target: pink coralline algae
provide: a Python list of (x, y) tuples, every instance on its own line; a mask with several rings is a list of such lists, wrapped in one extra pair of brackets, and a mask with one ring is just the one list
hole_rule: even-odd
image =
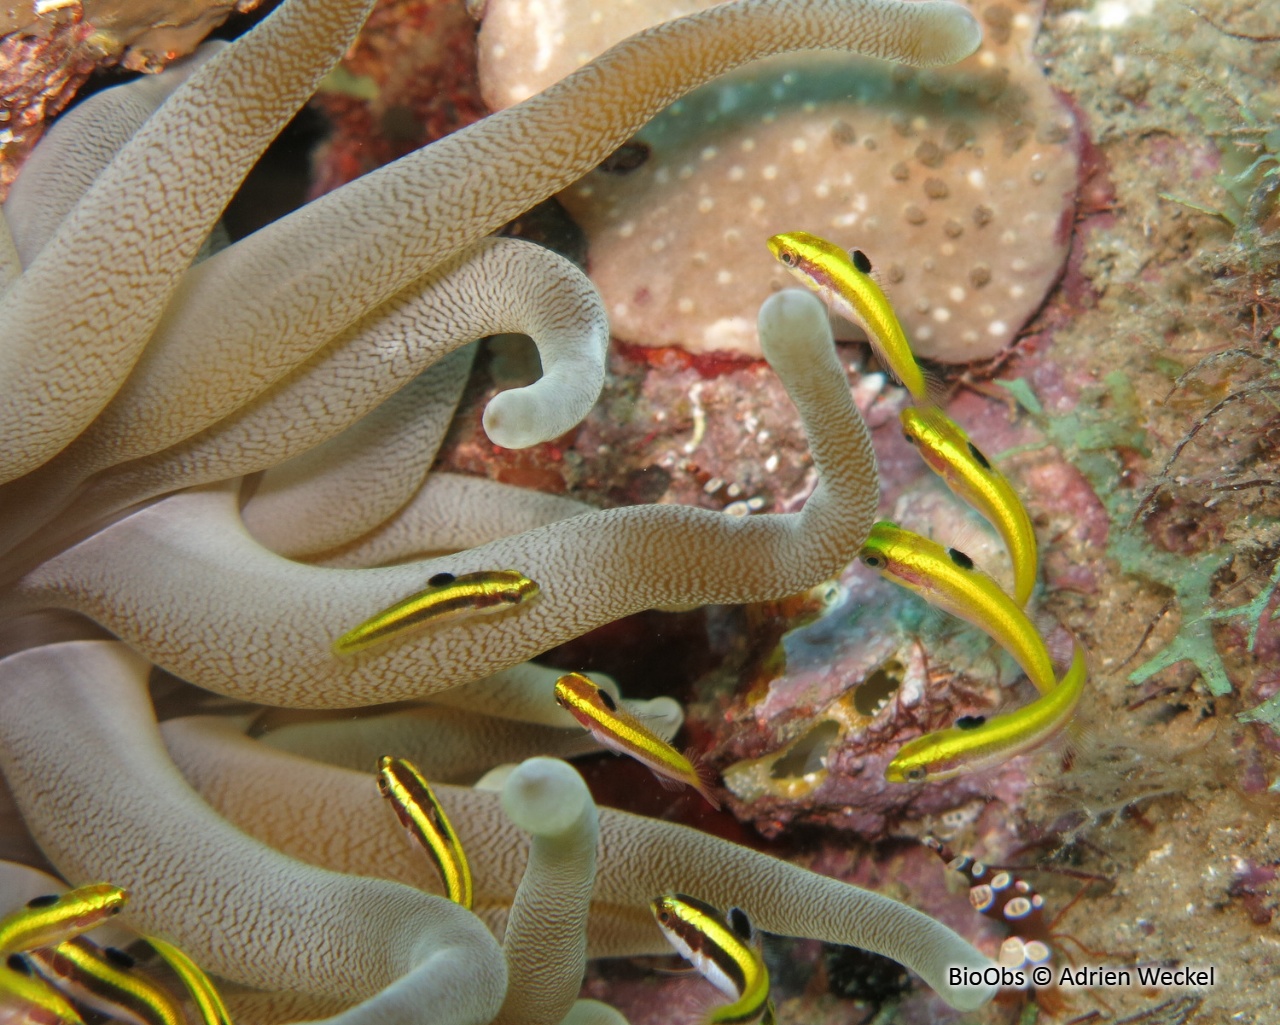
[[(752, 311), (768, 293), (791, 282), (765, 249), (764, 239), (779, 231), (806, 230), (868, 254), (920, 355), (954, 363), (990, 357), (1009, 344), (1037, 309), (1061, 271), (1069, 243), (1079, 165), (1079, 137), (1073, 116), (1055, 97), (1030, 49), (1041, 18), (1036, 0), (972, 0), (986, 35), (980, 51), (954, 68), (921, 72), (825, 54), (774, 58), (707, 86), (674, 105), (639, 134), (621, 160), (607, 164), (562, 194), (562, 201), (589, 236), (589, 271), (606, 299), (616, 337), (632, 343), (759, 354)], [(481, 82), (489, 104), (503, 107), (541, 88), (634, 30), (708, 3), (618, 5), (603, 13), (586, 0), (537, 1), (542, 31), (529, 33), (530, 0), (489, 0), (481, 35)]]
[(94, 71), (117, 66), (129, 71), (157, 72), (169, 62), (190, 52), (232, 13), (253, 10), (261, 0), (162, 0), (143, 3), (133, 0), (40, 0), (24, 5), (0, 5), (0, 200), (4, 199), (22, 163), (41, 136), (45, 124), (59, 113)]

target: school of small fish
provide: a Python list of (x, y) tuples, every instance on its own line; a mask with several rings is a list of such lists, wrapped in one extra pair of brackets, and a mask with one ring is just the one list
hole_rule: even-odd
[[(1012, 486), (968, 436), (929, 399), (937, 389), (918, 365), (893, 307), (874, 276), (869, 257), (806, 232), (788, 232), (767, 239), (770, 252), (839, 314), (862, 326), (879, 361), (915, 402), (900, 415), (904, 436), (955, 495), (985, 517), (1002, 537), (1014, 569), (1012, 595), (964, 554), (885, 521), (875, 524), (858, 556), (863, 564), (943, 610), (983, 630), (1014, 658), (1041, 695), (1028, 705), (993, 717), (960, 717), (953, 726), (915, 738), (901, 747), (885, 770), (886, 780), (899, 783), (926, 783), (992, 767), (1061, 735), (1074, 718), (1088, 675), (1085, 650), (1077, 641), (1070, 666), (1059, 677), (1043, 637), (1023, 609), (1034, 590), (1039, 562), (1031, 520)], [(651, 907), (659, 927), (672, 946), (731, 1001), (706, 1015), (707, 1023), (774, 1023), (775, 1013), (758, 937), (739, 908), (723, 913), (695, 896), (668, 894), (654, 897)], [(395, 603), (334, 640), (335, 653), (348, 655), (451, 620), (517, 609), (538, 599), (539, 585), (516, 570), (480, 570), (462, 575), (438, 574), (424, 590)], [(603, 746), (645, 764), (663, 787), (690, 786), (719, 810), (709, 774), (692, 755), (683, 754), (619, 705), (611, 694), (580, 673), (565, 673), (555, 683), (555, 700)], [(387, 755), (379, 764), (378, 785), (411, 837), (430, 857), (451, 900), (471, 907), (471, 869), (455, 833), (429, 785), (412, 764)], [(1039, 924), (1040, 897), (1007, 872), (996, 878), (1014, 888), (997, 899), (980, 865), (934, 846), (949, 864), (969, 874), (975, 893), (992, 890), (992, 904), (1006, 920), (1025, 918)], [(1009, 943), (1021, 946), (1024, 964), (1048, 960), (1047, 929), (1031, 938), (1011, 937)], [(158, 1025), (164, 1019), (154, 1014), (145, 1025)]]
[(232, 1025), (232, 1020), (217, 989), (204, 971), (181, 950), (159, 937), (141, 937), (137, 945), (155, 952), (184, 986), (195, 1011), (194, 1020), (184, 1012), (182, 1002), (128, 952), (109, 946), (103, 947), (84, 935), (122, 911), (128, 900), (128, 892), (107, 882), (34, 898), (0, 920), (0, 1019), (8, 1025), (86, 1025), (78, 1008), (86, 1008), (109, 1019), (140, 1025)]

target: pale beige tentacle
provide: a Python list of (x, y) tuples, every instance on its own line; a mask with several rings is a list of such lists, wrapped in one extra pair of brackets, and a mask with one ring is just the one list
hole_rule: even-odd
[(918, 65), (953, 63), (976, 50), (981, 34), (973, 15), (960, 5), (932, 0), (913, 3), (884, 0), (741, 0), (667, 22), (630, 38), (543, 92), (346, 185), (193, 268), (136, 372), (86, 435), (84, 444), (128, 458), (145, 455), (199, 432), (250, 400), (332, 338), (445, 260), (593, 169), (659, 111), (692, 88), (745, 62), (775, 53), (814, 48), (842, 49)]
[(472, 345), (445, 357), (374, 410), (328, 441), (265, 472), (241, 511), (246, 527), (256, 540), (276, 553), (294, 558), (328, 550), (363, 536), (391, 517), (419, 492), (456, 407), (476, 353)]
[[(918, 972), (951, 1006), (969, 1010), (986, 1002), (995, 989), (965, 989), (947, 985), (946, 968), (951, 965), (987, 968), (992, 963), (944, 925), (898, 902), (684, 826), (602, 808), (599, 813), (601, 839), (599, 867), (588, 928), (588, 957), (668, 953), (670, 948), (654, 923), (648, 904), (654, 896), (671, 891), (693, 893), (719, 907), (739, 906), (765, 931), (863, 947), (889, 956)], [(395, 839), (401, 830), (366, 796), (369, 776), (324, 766), (262, 747), (215, 719), (170, 720), (162, 727), (173, 758), (195, 788), (228, 819), (272, 845), (300, 859), (344, 871), (372, 865), (385, 877), (438, 888), (419, 851)], [(529, 845), (501, 811), (499, 794), (441, 785), (436, 791), (471, 858), (476, 888), (476, 911), (492, 928), (500, 929), (523, 871)], [(323, 827), (337, 814), (347, 826), (339, 835)]]
[(317, 562), (332, 567), (365, 567), (472, 548), (594, 510), (591, 505), (564, 497), (520, 488), (484, 478), (437, 472), (428, 478), (421, 489), (395, 515), (368, 534), (346, 546), (327, 553)]
[[(131, 891), (124, 919), (139, 930), (172, 938), (204, 967), (245, 984), (366, 1000), (340, 1018), (345, 1022), (420, 1021), (423, 1007), (431, 1007), (431, 1022), (489, 1022), (505, 993), (505, 966), (494, 940), (474, 917), (454, 903), (384, 881), (343, 875), (302, 864), (240, 833), (211, 810), (177, 774), (160, 739), (147, 696), (148, 665), (117, 642), (81, 641), (36, 648), (0, 661), (0, 766), (38, 843), (60, 872), (73, 883), (108, 879)], [(367, 777), (369, 803), (380, 804), (371, 775)]]
[(201, 46), (194, 54), (169, 65), (161, 72), (95, 93), (57, 120), (23, 164), (21, 173), (12, 186), (3, 207), (23, 266), (29, 266), (104, 169), (158, 107), (203, 64), (229, 44), (213, 40)]
[[(878, 502), (874, 453), (835, 353), (825, 306), (808, 292), (795, 290), (774, 294), (760, 309), (760, 332), (764, 350), (795, 402), (809, 437), (820, 482), (800, 513), (735, 517), (691, 507), (654, 505), (593, 512), (452, 556), (383, 569), (331, 570), (289, 562), (258, 546), (244, 530), (231, 490), (185, 492), (143, 510), (46, 562), (24, 578), (11, 599), (12, 612), (49, 605), (83, 612), (175, 674), (204, 688), (255, 702), (298, 707), (340, 707), (421, 697), (515, 664), (605, 623), (647, 608), (769, 600), (795, 593), (835, 574), (851, 559), (868, 532)], [(333, 655), (331, 640), (380, 610), (419, 590), (434, 573), (516, 568), (541, 586), (541, 598), (499, 615), (447, 622), (351, 657)]]
[(8, 288), (19, 276), (21, 272), (21, 261), (8, 221), (7, 215), (0, 211), (0, 299)]
[(540, 755), (570, 757), (601, 749), (580, 727), (568, 729), (531, 725), (439, 707), (423, 706), (352, 720), (345, 711), (339, 719), (330, 714), (323, 719), (288, 723), (258, 732), (258, 740), (273, 748), (333, 765), (366, 772), (374, 772), (381, 757), (389, 754), (412, 761), (429, 781), (470, 784), (498, 763), (518, 762)]
[(507, 918), (502, 942), (508, 970), (508, 992), (494, 1025), (558, 1025), (572, 1007), (581, 986), (586, 960), (586, 925), (596, 873), (599, 832), (597, 808), (582, 778), (564, 762), (547, 758), (536, 758), (523, 762), (508, 778), (499, 799), (504, 811), (516, 828), (532, 834), (527, 863)]
[(314, 91), (319, 80), (342, 55), (364, 19), (372, 0), (295, 0), (275, 12), (241, 40), (206, 62), (140, 129), (67, 217), (36, 259), (6, 293), (0, 312), (0, 378), (7, 383), (0, 395), (0, 483), (36, 469), (75, 438), (104, 407), (134, 365), (180, 280), (232, 194), (272, 137)]
[(588, 999), (577, 1000), (560, 1025), (629, 1025), (627, 1019), (616, 1009), (602, 1002)]
[[(556, 681), (565, 671), (527, 662), (431, 695), (429, 699), (431, 704), (446, 706), (456, 710), (470, 712), (527, 723), (559, 728), (570, 728), (578, 725), (577, 720), (557, 703), (554, 691)], [(613, 698), (622, 699), (616, 681), (604, 674), (595, 672), (586, 674), (598, 685), (609, 691)]]

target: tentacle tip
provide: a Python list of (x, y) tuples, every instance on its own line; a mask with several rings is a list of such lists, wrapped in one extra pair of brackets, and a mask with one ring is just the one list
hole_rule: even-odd
[(584, 781), (574, 769), (559, 759), (536, 757), (524, 761), (510, 775), (503, 786), (501, 803), (508, 817), (520, 828), (536, 835), (552, 836), (564, 833), (578, 822), (592, 799)]
[(939, 2), (929, 5), (934, 8), (933, 15), (922, 20), (917, 50), (917, 61), (920, 66), (940, 66), (954, 64), (972, 55), (982, 43), (982, 30), (979, 21), (970, 9), (958, 3), (948, 2)]
[(762, 303), (758, 317), (758, 330), (761, 345), (767, 360), (773, 365), (799, 349), (821, 344), (833, 345), (828, 312), (822, 301), (806, 289), (785, 289), (770, 296)]

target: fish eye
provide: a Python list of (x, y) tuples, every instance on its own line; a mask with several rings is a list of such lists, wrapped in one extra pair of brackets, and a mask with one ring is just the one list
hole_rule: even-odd
[(966, 570), (971, 570), (975, 567), (972, 559), (965, 553), (954, 548), (948, 548), (947, 553), (952, 562), (956, 565)]
[(602, 688), (596, 688), (602, 703), (611, 712), (617, 712), (617, 705), (610, 693)]
[(8, 956), (6, 960), (6, 966), (11, 970), (27, 977), (32, 974), (31, 966), (24, 956), (18, 953), (13, 953)]
[(912, 782), (921, 782), (925, 780), (927, 775), (927, 770), (922, 766), (915, 766), (906, 770), (904, 774), (905, 779)]
[(389, 784), (386, 778), (382, 776), (378, 776), (377, 783), (379, 791), (383, 796), (387, 796), (389, 789)]
[(790, 267), (796, 265), (796, 256), (791, 250), (783, 249), (780, 253), (780, 259), (786, 266)]
[(455, 582), (456, 576), (449, 572), (442, 572), (436, 574), (429, 578), (428, 585), (432, 587), (441, 587)]
[(968, 449), (972, 457), (985, 469), (991, 470), (990, 463), (982, 452), (970, 441), (968, 444)]
[(658, 920), (661, 924), (667, 924), (670, 922), (671, 916), (670, 912), (664, 909), (660, 911), (657, 916)]
[(914, 446), (916, 444), (916, 440), (912, 434), (904, 429), (903, 436), (906, 442)]
[(882, 560), (879, 556), (871, 554), (862, 556), (862, 560), (865, 565), (871, 568), (879, 568), (882, 564)]
[(59, 895), (55, 894), (46, 894), (32, 898), (27, 902), (26, 907), (32, 909), (42, 908), (51, 906), (57, 903), (59, 899)]
[(872, 267), (871, 262), (863, 251), (856, 249), (850, 252), (852, 262), (855, 268), (863, 274), (870, 274)]
[(967, 715), (958, 718), (954, 724), (956, 728), (963, 730), (971, 730), (983, 725), (986, 721), (986, 717), (982, 715)]

